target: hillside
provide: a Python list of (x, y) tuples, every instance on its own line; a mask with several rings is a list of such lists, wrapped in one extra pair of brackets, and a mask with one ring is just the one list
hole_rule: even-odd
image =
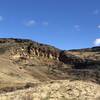
[[(30, 100), (71, 100), (99, 100), (100, 96), (99, 91), (100, 93), (100, 47), (95, 47), (83, 49), (71, 50), (61, 50), (52, 46), (47, 45), (36, 42), (31, 40), (23, 39), (2, 38), (1, 40), (0, 38), (0, 100), (23, 100), (28, 100), (29, 99), (23, 99), (20, 97), (18, 97), (22, 99), (14, 99), (18, 94), (15, 93), (18, 91), (24, 91), (24, 93), (18, 92), (21, 96), (23, 93), (24, 97), (27, 91), (33, 96)], [(48, 96), (44, 93), (46, 96), (44, 97), (48, 99), (42, 99), (44, 98), (36, 97), (39, 99), (35, 99), (36, 95), (35, 93), (36, 91), (37, 95), (41, 94), (41, 91), (47, 92), (49, 96), (49, 98), (45, 97)], [(54, 99), (50, 99), (51, 97), (53, 95), (48, 93), (54, 92), (60, 95), (57, 95), (52, 97)], [(75, 96), (78, 94), (73, 94), (77, 92), (81, 95)], [(14, 96), (13, 99), (11, 99), (11, 95), (13, 94)], [(88, 93), (90, 92), (91, 90), (93, 94)], [(57, 84), (57, 88), (55, 87)], [(29, 89), (31, 89), (30, 90), (26, 90)], [(7, 97), (4, 96), (7, 95)], [(74, 89), (77, 88), (76, 90)], [(67, 93), (66, 95), (64, 94)], [(68, 96), (71, 95), (73, 96)]]

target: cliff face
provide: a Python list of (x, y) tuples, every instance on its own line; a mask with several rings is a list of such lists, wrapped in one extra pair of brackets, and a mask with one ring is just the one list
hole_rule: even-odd
[(2, 39), (0, 40), (1, 48), (0, 47), (1, 54), (3, 50), (2, 50), (4, 47), (8, 48), (9, 52), (9, 56), (10, 55), (12, 59), (24, 59), (28, 60), (26, 59), (31, 59), (35, 57), (39, 57), (44, 59), (45, 58), (49, 59), (58, 60), (59, 58), (59, 54), (60, 50), (52, 46), (46, 45), (41, 44), (30, 40), (26, 40), (25, 38), (25, 40), (17, 39)]
[[(89, 82), (89, 84), (92, 83), (91, 87), (95, 85), (97, 83), (99, 88), (100, 80), (100, 47), (96, 47), (83, 49), (71, 50), (61, 50), (52, 46), (47, 45), (43, 44), (33, 41), (25, 39), (13, 39), (10, 38), (6, 39), (0, 39), (0, 93), (7, 92), (15, 91), (16, 90), (26, 88), (33, 87), (39, 84), (43, 84), (43, 86), (44, 88), (44, 82), (50, 82), (49, 85), (50, 87), (47, 86), (48, 89), (52, 89), (50, 90), (52, 93), (53, 89), (55, 89), (56, 92), (56, 88), (52, 88), (52, 86), (55, 86), (56, 81), (58, 84), (57, 86), (59, 86), (64, 83), (65, 84), (66, 83), (67, 84), (67, 85), (61, 86), (65, 89), (64, 91), (61, 87), (61, 93), (60, 94), (62, 99), (62, 91), (64, 94), (66, 90), (68, 93), (72, 93), (73, 87), (70, 88), (70, 92), (67, 88), (68, 87), (70, 83), (74, 85), (71, 86), (76, 86), (76, 82), (80, 82), (83, 87), (83, 84), (81, 83), (84, 83), (84, 86)], [(84, 92), (86, 92), (86, 94), (91, 94), (87, 91), (85, 91), (87, 88), (87, 86), (81, 88), (81, 90), (79, 86), (78, 89), (83, 91), (83, 92), (78, 91), (82, 98), (84, 96), (83, 93)], [(96, 90), (95, 92), (93, 87), (93, 93), (94, 98), (95, 96)], [(71, 82), (67, 83), (69, 82), (65, 82), (66, 80)], [(76, 98), (80, 97), (79, 96), (77, 97), (75, 93)], [(59, 87), (57, 90), (59, 90), (60, 92)], [(88, 96), (89, 98), (92, 96)], [(58, 82), (62, 81), (61, 82), (61, 83)], [(47, 83), (45, 83), (45, 84), (49, 84)], [(99, 90), (98, 94), (100, 92)], [(79, 99), (82, 100), (82, 99), (83, 98)]]
[[(80, 78), (85, 80), (89, 80), (93, 79), (93, 81), (95, 81), (99, 83), (99, 79), (98, 78), (100, 75), (99, 76), (100, 56), (100, 47), (87, 48), (87, 49), (72, 50), (64, 51), (66, 50), (61, 50), (52, 46), (47, 45), (43, 44), (33, 41), (25, 39), (0, 39), (0, 55), (5, 55), (12, 63), (17, 65), (21, 67), (19, 68), (22, 69), (29, 71), (34, 77), (32, 70), (33, 72), (33, 65), (37, 70), (38, 66), (40, 66), (38, 70), (48, 78), (45, 79), (67, 79), (65, 78), (74, 79), (74, 78), (76, 79)], [(44, 80), (43, 78), (42, 80)], [(43, 67), (44, 66), (46, 67)], [(88, 74), (90, 75), (87, 75)]]
[[(22, 59), (23, 60), (27, 60), (35, 58), (42, 58), (39, 60), (42, 60), (47, 59), (47, 60), (51, 59), (53, 61), (57, 61), (67, 64), (76, 65), (74, 66), (78, 65), (76, 66), (83, 64), (84, 66), (87, 65), (91, 65), (95, 64), (95, 62), (99, 64), (100, 56), (99, 51), (100, 53), (100, 47), (96, 47), (84, 49), (76, 50), (68, 50), (70, 51), (61, 50), (52, 46), (41, 44), (40, 43), (25, 39), (21, 40), (23, 39), (0, 39), (0, 52), (1, 54), (5, 52), (5, 51), (9, 51), (9, 55), (10, 59), (14, 60), (18, 60)], [(48, 62), (47, 63), (48, 65)]]

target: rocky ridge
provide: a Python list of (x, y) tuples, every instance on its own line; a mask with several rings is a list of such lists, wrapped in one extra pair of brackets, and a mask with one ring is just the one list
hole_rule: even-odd
[[(0, 93), (2, 93), (14, 91), (22, 89), (25, 89), (30, 87), (34, 87), (34, 85), (39, 84), (44, 84), (42, 85), (48, 84), (44, 82), (49, 82), (49, 84), (46, 88), (49, 86), (50, 88), (53, 84), (55, 87), (55, 83), (58, 82), (58, 86), (59, 85), (66, 83), (67, 84), (66, 80), (67, 81), (71, 81), (68, 83), (70, 84), (70, 82), (73, 83), (72, 89), (77, 87), (73, 87), (76, 83), (74, 84), (74, 82), (80, 82), (80, 84), (85, 83), (83, 82), (89, 83), (87, 82), (94, 84), (93, 87), (96, 83), (97, 84), (99, 88), (100, 80), (100, 47), (95, 47), (83, 49), (71, 50), (61, 50), (53, 46), (42, 44), (31, 40), (25, 39), (21, 39), (3, 38), (1, 39), (0, 40), (0, 87)], [(99, 98), (99, 94), (97, 97), (95, 97), (96, 91), (95, 92), (93, 88), (93, 98)], [(96, 100), (91, 98), (90, 96), (86, 97), (86, 98), (90, 98), (90, 100)], [(82, 100), (76, 98), (79, 98), (79, 97), (75, 97), (75, 96), (74, 93), (73, 93), (74, 97), (78, 100)], [(61, 97), (60, 97), (57, 99), (54, 98), (54, 100), (60, 100)], [(88, 88), (84, 86), (83, 89), (83, 90)], [(57, 93), (60, 91), (63, 91), (64, 93), (66, 93), (62, 90), (57, 89), (59, 90)], [(70, 90), (69, 94), (73, 92), (72, 91)], [(40, 89), (42, 92), (43, 87)], [(81, 91), (80, 87), (78, 87), (80, 91)], [(85, 97), (82, 93), (81, 97), (84, 96)], [(51, 87), (51, 92), (53, 91)], [(71, 100), (70, 98), (69, 98), (68, 96), (69, 100)], [(41, 100), (43, 99), (39, 99), (37, 100)], [(12, 82), (10, 81), (11, 79), (12, 81)], [(89, 85), (90, 84), (86, 85), (89, 86)], [(56, 89), (54, 91), (56, 92)], [(61, 82), (59, 81), (62, 80)], [(53, 82), (54, 84), (51, 83)], [(87, 99), (84, 99), (83, 100), (85, 100)]]

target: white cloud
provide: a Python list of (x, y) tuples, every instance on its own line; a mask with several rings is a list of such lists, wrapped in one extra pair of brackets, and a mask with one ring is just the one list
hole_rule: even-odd
[(93, 11), (94, 16), (95, 15), (98, 15), (100, 11), (97, 9)]
[(77, 30), (75, 31), (80, 31), (80, 25), (74, 25), (74, 28)]
[(48, 26), (49, 23), (45, 21), (46, 22), (41, 23), (45, 26)]
[(46, 21), (36, 21), (32, 19), (33, 20), (28, 20), (24, 21), (24, 25), (28, 27), (34, 26), (35, 25), (48, 26), (49, 23)]
[(2, 21), (3, 20), (3, 16), (0, 16), (0, 21)]
[(95, 47), (96, 46), (100, 46), (100, 38), (97, 38), (94, 42)]
[(27, 22), (26, 20), (25, 25), (30, 27), (31, 26), (35, 25), (36, 23), (36, 21), (34, 20), (30, 20), (28, 21)]
[(97, 28), (100, 29), (100, 25), (98, 25)]

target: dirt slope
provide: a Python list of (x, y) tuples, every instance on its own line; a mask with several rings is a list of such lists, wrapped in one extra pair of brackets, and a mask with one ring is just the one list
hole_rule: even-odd
[[(16, 99), (11, 99), (9, 91), (10, 93), (11, 91), (14, 96), (17, 96), (16, 92), (12, 92), (17, 90), (20, 91), (22, 90), (24, 91), (21, 95), (26, 93), (28, 91), (27, 88), (32, 87), (34, 88), (30, 90), (32, 95), (32, 99), (30, 100), (66, 100), (72, 100), (74, 97), (77, 100), (97, 100), (99, 98), (100, 86), (99, 87), (100, 81), (100, 47), (96, 47), (84, 49), (74, 50), (61, 50), (52, 46), (47, 45), (25, 39), (0, 39), (0, 94), (2, 94), (0, 97), (2, 97), (0, 100), (18, 100)], [(34, 99), (36, 94), (37, 96), (42, 95), (41, 92), (42, 91), (46, 92), (46, 94), (44, 93), (46, 97), (43, 99), (43, 97), (36, 97), (39, 99)], [(92, 89), (91, 90), (93, 94), (90, 93), (90, 89), (88, 92), (88, 87)], [(53, 95), (49, 93), (54, 93), (55, 91), (56, 96)], [(37, 90), (35, 91), (37, 94), (33, 93), (35, 88)], [(6, 94), (8, 95), (9, 99), (6, 98)], [(74, 93), (76, 92), (80, 94), (79, 95)], [(23, 99), (17, 99), (20, 100), (25, 100)], [(48, 88), (50, 89), (48, 91), (47, 87)], [(56, 87), (55, 85), (57, 85), (57, 89)], [(25, 94), (24, 97), (26, 97)], [(49, 96), (49, 97), (46, 96), (50, 95)], [(69, 87), (70, 89), (67, 88)], [(27, 90), (23, 90), (24, 89), (25, 89)], [(64, 94), (67, 93), (66, 95)], [(49, 99), (52, 98), (54, 99)], [(24, 99), (27, 100), (29, 99)]]

